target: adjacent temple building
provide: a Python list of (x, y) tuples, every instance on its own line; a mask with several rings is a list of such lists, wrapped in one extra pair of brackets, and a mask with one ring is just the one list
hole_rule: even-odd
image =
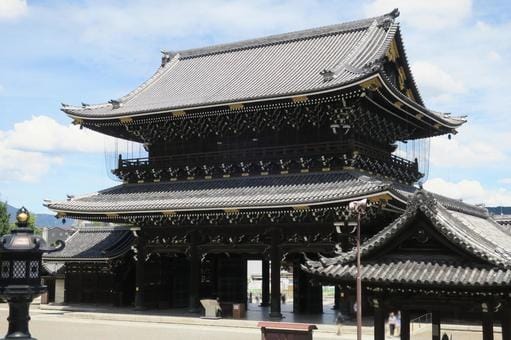
[[(145, 308), (186, 307), (196, 312), (201, 298), (218, 298), (222, 301), (247, 303), (247, 260), (263, 260), (263, 305), (270, 305), (271, 316), (280, 318), (280, 267), (293, 268), (294, 312), (322, 313), (322, 283), (335, 285), (340, 309), (354, 300), (353, 227), (349, 202), (366, 198), (370, 204), (362, 222), (364, 311), (375, 314), (375, 338), (382, 339), (383, 311), (402, 309), (404, 330), (411, 312), (432, 311), (437, 325), (444, 316), (485, 319), (487, 332), (494, 319), (510, 320), (511, 233), (493, 221), (485, 209), (428, 193), (414, 185), (423, 177), (419, 159), (400, 158), (397, 145), (455, 132), (466, 120), (430, 110), (424, 105), (409, 68), (395, 11), (380, 17), (233, 43), (175, 52), (164, 52), (160, 67), (151, 78), (125, 96), (99, 105), (63, 106), (62, 110), (78, 125), (111, 136), (144, 144), (149, 156), (131, 160), (120, 156), (114, 173), (124, 183), (93, 194), (45, 203), (61, 217), (93, 221), (112, 222), (119, 226), (83, 228), (73, 235), (63, 251), (45, 257), (45, 266), (58, 282), (55, 290), (66, 289), (54, 294), (67, 303), (113, 303)], [(509, 328), (503, 327), (504, 339), (510, 340)]]

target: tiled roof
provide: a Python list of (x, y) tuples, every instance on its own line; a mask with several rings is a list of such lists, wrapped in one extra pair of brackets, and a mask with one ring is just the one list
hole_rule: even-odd
[[(446, 209), (440, 202), (436, 196), (423, 190), (419, 190), (411, 197), (406, 210), (399, 218), (361, 245), (361, 257), (366, 266), (365, 270), (366, 280), (392, 282), (396, 281), (409, 283), (415, 280), (419, 283), (429, 283), (475, 285), (483, 284), (488, 285), (511, 283), (511, 233), (497, 223), (487, 215), (481, 215), (480, 211), (474, 210), (474, 214)], [(382, 258), (380, 262), (370, 257), (378, 251), (392, 246), (396, 239), (415, 219), (418, 213), (423, 214), (431, 223), (435, 230), (453, 244), (469, 254), (480, 259), (480, 263), (470, 267), (451, 262), (447, 264), (441, 259), (430, 258), (426, 260), (422, 260), (411, 254), (407, 259), (391, 260)], [(352, 250), (331, 258), (323, 258), (318, 261), (308, 261), (305, 268), (312, 273), (322, 276), (344, 279), (351, 273), (356, 257), (356, 250)], [(461, 276), (455, 278), (456, 273)], [(426, 272), (430, 270), (433, 274)]]
[(45, 262), (57, 260), (68, 262), (88, 260), (106, 260), (118, 257), (123, 255), (129, 250), (133, 243), (134, 237), (131, 231), (125, 227), (86, 227), (82, 228), (78, 228), (76, 233), (67, 240), (64, 249), (58, 252), (47, 254), (42, 257)]
[(510, 226), (511, 228), (511, 215), (493, 215), (492, 217), (494, 218), (496, 222), (500, 224), (509, 228)]
[(383, 181), (365, 176), (357, 172), (340, 171), (334, 172), (262, 176), (256, 177), (240, 177), (219, 179), (133, 184), (124, 184), (90, 195), (76, 198), (65, 201), (54, 201), (46, 204), (48, 208), (58, 212), (93, 213), (117, 213), (183, 211), (268, 208), (292, 207), (300, 205), (307, 205), (326, 204), (378, 193), (389, 190), (391, 186), (391, 181)]
[[(366, 256), (390, 244), (397, 235), (412, 222), (418, 212), (422, 212), (432, 223), (436, 230), (453, 243), (461, 247), (468, 252), (491, 264), (511, 268), (511, 234), (505, 230), (489, 216), (484, 217), (471, 215), (467, 213), (449, 210), (441, 205), (434, 195), (423, 190), (419, 190), (411, 199), (405, 212), (397, 219), (364, 243), (361, 248), (361, 256)], [(330, 259), (324, 260), (326, 264), (339, 263), (347, 263), (355, 260), (355, 254), (354, 250)]]
[[(161, 110), (178, 109), (194, 106), (280, 96), (314, 91), (353, 82), (375, 72), (371, 68), (365, 66), (384, 56), (398, 27), (394, 22), (393, 14), (352, 22), (267, 37), (235, 43), (182, 51), (173, 53), (171, 60), (158, 70), (153, 77), (126, 96), (120, 99), (121, 107), (114, 109), (111, 104), (92, 105), (85, 108), (79, 107), (64, 107), (64, 112), (85, 117), (95, 117), (120, 116), (128, 114)], [(321, 73), (324, 69), (335, 71), (335, 79), (326, 83)], [(383, 25), (386, 20), (389, 24)]]
[(395, 96), (408, 105), (442, 123), (454, 127), (464, 124), (464, 120), (428, 110), (424, 106), (406, 61), (404, 48), (400, 46), (406, 73), (411, 85), (415, 101), (402, 94), (389, 80), (385, 73), (382, 61), (394, 39), (402, 46), (398, 24), (393, 22), (399, 13), (396, 11), (377, 17), (351, 22), (266, 37), (234, 43), (175, 52), (166, 54), (169, 58), (150, 79), (122, 98), (102, 104), (77, 106), (64, 105), (62, 110), (74, 118), (91, 119), (111, 119), (164, 112), (206, 108), (243, 102), (260, 101), (306, 95), (347, 88), (378, 76)]
[[(460, 265), (442, 263), (407, 260), (407, 261), (375, 263), (363, 263), (361, 273), (363, 282), (370, 283), (411, 284), (417, 285), (468, 286), (509, 286), (511, 283), (511, 269), (491, 268), (478, 268)], [(334, 264), (326, 267), (312, 267), (309, 271), (313, 274), (317, 274), (329, 278), (334, 278), (339, 281), (353, 282), (356, 277), (356, 266), (353, 264), (346, 265), (338, 264)]]

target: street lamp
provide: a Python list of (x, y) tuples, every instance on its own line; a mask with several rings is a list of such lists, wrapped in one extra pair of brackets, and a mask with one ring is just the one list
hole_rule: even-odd
[(16, 221), (16, 227), (10, 233), (5, 235), (0, 238), (0, 297), (9, 303), (8, 331), (5, 340), (12, 339), (36, 340), (29, 334), (28, 323), (30, 319), (29, 314), (29, 308), (30, 304), (34, 298), (39, 296), (46, 291), (47, 287), (41, 284), (41, 272), (42, 254), (62, 250), (64, 247), (64, 241), (57, 241), (57, 248), (48, 247), (46, 243), (41, 237), (34, 235), (32, 230), (28, 226), (30, 215), (26, 208), (23, 207), (17, 211)]

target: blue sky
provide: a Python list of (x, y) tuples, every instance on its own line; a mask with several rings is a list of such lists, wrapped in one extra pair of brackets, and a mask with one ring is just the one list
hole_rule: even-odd
[(511, 56), (511, 5), (508, 1), (432, 0), (317, 1), (313, 0), (249, 1), (165, 1), (161, 0), (127, 1), (104, 0), (88, 1), (0, 0), (0, 140), (0, 198), (16, 206), (25, 205), (34, 211), (45, 212), (42, 202), (44, 198), (61, 199), (67, 194), (84, 194), (116, 184), (107, 176), (104, 149), (112, 146), (111, 142), (96, 134), (70, 126), (70, 120), (59, 110), (61, 102), (74, 104), (103, 102), (124, 95), (150, 76), (160, 64), (160, 49), (177, 50), (348, 21), (388, 12), (398, 6), (404, 41), (416, 80), (427, 105), (430, 109), (468, 116), (469, 121), (452, 140), (442, 137), (431, 141), (431, 166), (426, 188), (474, 203), (511, 205), (511, 136), (509, 113), (511, 98), (507, 93), (511, 70), (508, 63)]

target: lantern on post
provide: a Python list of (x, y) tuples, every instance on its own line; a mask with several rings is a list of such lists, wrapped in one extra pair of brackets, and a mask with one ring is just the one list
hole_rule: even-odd
[(0, 297), (9, 303), (8, 332), (5, 339), (33, 339), (29, 333), (28, 324), (30, 319), (29, 314), (29, 306), (33, 299), (39, 296), (46, 291), (47, 287), (41, 284), (42, 254), (62, 250), (65, 242), (57, 241), (57, 247), (48, 247), (45, 241), (39, 236), (34, 235), (32, 230), (28, 226), (30, 215), (26, 208), (23, 207), (17, 211), (16, 221), (16, 227), (10, 233), (5, 235), (0, 238)]

